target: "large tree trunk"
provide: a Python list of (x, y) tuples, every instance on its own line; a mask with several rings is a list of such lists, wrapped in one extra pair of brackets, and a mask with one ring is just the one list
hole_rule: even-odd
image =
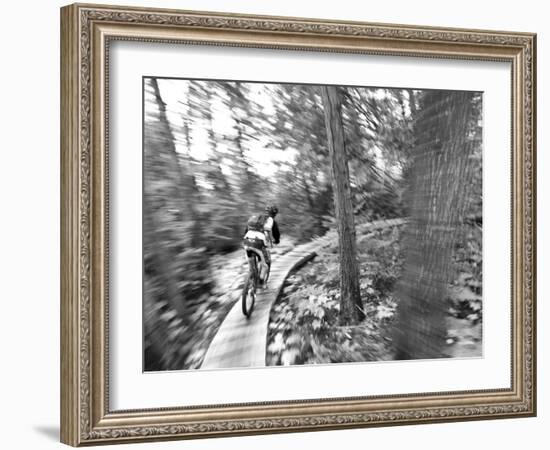
[(357, 255), (354, 219), (349, 180), (349, 172), (347, 160), (341, 109), (341, 99), (336, 87), (330, 86), (325, 86), (321, 88), (332, 173), (335, 211), (339, 240), (341, 297), (340, 304), (340, 323), (344, 325), (356, 324), (365, 317), (360, 293), (359, 270)]
[[(144, 125), (145, 153), (144, 157), (146, 166), (144, 188), (144, 238), (145, 252), (147, 256), (145, 270), (150, 272), (161, 281), (162, 291), (160, 295), (181, 315), (185, 315), (185, 307), (178, 289), (176, 281), (170, 276), (173, 272), (172, 262), (174, 257), (168, 243), (173, 241), (172, 231), (169, 225), (167, 211), (174, 209), (173, 201), (180, 198), (179, 180), (173, 180), (174, 169), (172, 156), (166, 153), (167, 147), (167, 142), (170, 138), (166, 133), (162, 116), (163, 110), (156, 80), (149, 80), (151, 85), (159, 111), (158, 116), (158, 121), (146, 121)], [(158, 180), (166, 177), (169, 181), (159, 185)]]
[(232, 189), (222, 169), (222, 159), (218, 151), (217, 140), (214, 128), (212, 105), (213, 99), (211, 88), (203, 89), (205, 101), (205, 105), (203, 114), (208, 124), (207, 133), (208, 131), (208, 139), (212, 155), (212, 162), (216, 167), (215, 184), (215, 188), (227, 198), (232, 198)]
[(190, 123), (191, 119), (191, 108), (187, 105), (187, 111), (182, 116), (182, 128), (185, 144), (187, 151), (187, 155), (179, 155), (179, 161), (183, 162), (184, 173), (188, 180), (185, 180), (185, 185), (188, 186), (189, 190), (193, 197), (200, 194), (191, 164), (191, 157), (192, 145)]
[(159, 89), (157, 80), (151, 77), (150, 82), (153, 89), (154, 96), (159, 113), (158, 119), (159, 133), (158, 132), (157, 152), (167, 159), (165, 162), (166, 170), (165, 177), (171, 179), (174, 187), (174, 194), (170, 200), (174, 202), (174, 206), (179, 212), (180, 220), (188, 226), (185, 232), (185, 243), (190, 247), (196, 247), (200, 238), (200, 226), (198, 214), (195, 205), (195, 200), (197, 191), (194, 176), (186, 171), (182, 170), (182, 167), (176, 151), (175, 142), (166, 113), (166, 106), (163, 100)]
[(144, 243), (146, 252), (150, 259), (145, 269), (150, 271), (161, 281), (162, 291), (160, 295), (177, 311), (185, 323), (188, 313), (185, 295), (178, 286), (178, 276), (181, 272), (181, 254), (184, 249), (194, 247), (199, 235), (197, 212), (194, 203), (194, 192), (192, 180), (182, 168), (175, 148), (174, 139), (166, 113), (166, 109), (156, 79), (150, 79), (149, 83), (152, 89), (153, 97), (158, 111), (157, 115), (144, 123), (145, 159), (144, 201), (145, 229)]
[(424, 359), (445, 357), (446, 313), (445, 297), (452, 274), (452, 251), (455, 243), (458, 224), (463, 220), (471, 174), (468, 163), (471, 152), (471, 143), (468, 138), (468, 121), (471, 114), (471, 94), (459, 92), (429, 91), (423, 95), (415, 126), (416, 141), (413, 154), (414, 160), (411, 173), (411, 184), (407, 200), (410, 208), (410, 219), (405, 231), (404, 248), (406, 255), (403, 275), (397, 287), (398, 308), (394, 331), (394, 342), (397, 359)]

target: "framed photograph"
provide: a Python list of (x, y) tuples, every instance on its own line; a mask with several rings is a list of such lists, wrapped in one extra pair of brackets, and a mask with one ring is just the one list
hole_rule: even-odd
[(536, 35), (529, 33), (458, 29), (76, 4), (61, 8), (61, 441), (69, 445), (84, 445), (530, 416), (536, 415), (535, 281), (536, 241), (535, 131)]

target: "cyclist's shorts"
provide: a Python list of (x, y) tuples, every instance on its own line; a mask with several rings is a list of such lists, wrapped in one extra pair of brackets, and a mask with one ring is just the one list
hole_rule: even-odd
[[(261, 251), (265, 248), (265, 244), (263, 240), (259, 239), (257, 239), (245, 238), (243, 241), (243, 245), (246, 250), (246, 247), (250, 247), (255, 248)], [(247, 250), (247, 256), (253, 256), (255, 252)]]

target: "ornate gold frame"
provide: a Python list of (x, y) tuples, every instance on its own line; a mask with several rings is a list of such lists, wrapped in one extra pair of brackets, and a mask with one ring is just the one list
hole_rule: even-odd
[[(509, 417), (532, 416), (536, 413), (535, 264), (536, 259), (535, 134), (536, 35), (526, 33), (440, 28), (274, 17), (75, 4), (61, 9), (61, 375), (61, 441), (74, 446), (135, 441), (223, 436)], [(115, 39), (187, 43), (322, 51), (506, 61), (512, 64), (512, 335), (512, 384), (510, 389), (303, 401), (116, 412), (110, 411), (108, 398), (107, 269), (108, 172), (106, 89), (109, 42)]]

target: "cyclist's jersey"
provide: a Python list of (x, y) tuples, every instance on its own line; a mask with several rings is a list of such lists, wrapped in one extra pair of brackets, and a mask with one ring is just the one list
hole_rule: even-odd
[(272, 217), (268, 217), (264, 224), (264, 232), (249, 230), (246, 233), (244, 237), (246, 239), (258, 239), (263, 241), (265, 246), (266, 244), (267, 246), (267, 239), (266, 232), (271, 232), (272, 230), (274, 221)]

